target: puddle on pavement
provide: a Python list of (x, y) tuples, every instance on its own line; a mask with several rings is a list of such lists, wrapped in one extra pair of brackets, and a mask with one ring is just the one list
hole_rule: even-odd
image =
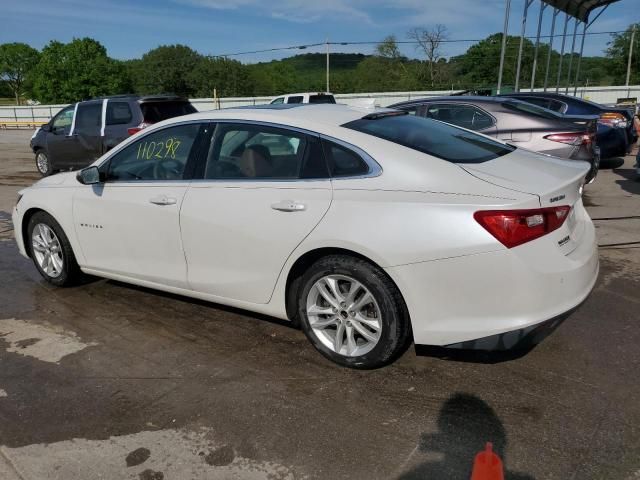
[[(36, 444), (15, 448), (0, 447), (0, 451), (25, 478), (67, 479), (74, 478), (128, 478), (155, 479), (188, 478), (266, 480), (287, 480), (302, 477), (287, 467), (276, 463), (251, 459), (237, 455), (232, 446), (217, 444), (210, 440), (213, 436), (208, 428), (202, 428), (197, 431), (182, 429), (171, 429), (152, 431), (145, 431), (130, 435), (114, 436), (104, 440), (75, 439), (47, 444)], [(224, 462), (208, 461), (212, 456)]]
[(59, 327), (47, 324), (40, 324), (18, 319), (11, 318), (0, 320), (0, 339), (5, 341), (8, 345), (5, 351), (32, 357), (45, 362), (58, 363), (65, 357), (83, 350), (88, 347), (98, 345), (94, 343), (84, 343), (74, 332), (66, 331)]

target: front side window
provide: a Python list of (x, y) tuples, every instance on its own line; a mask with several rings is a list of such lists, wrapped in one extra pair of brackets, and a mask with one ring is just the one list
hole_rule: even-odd
[(75, 104), (64, 109), (57, 114), (54, 119), (52, 125), (53, 130), (66, 130), (70, 129), (72, 123), (75, 106)]
[(213, 136), (205, 170), (205, 179), (276, 179), (327, 178), (327, 170), (319, 141), (304, 134), (284, 129), (259, 125), (229, 124), (219, 124)]
[(114, 125), (127, 124), (132, 121), (132, 114), (130, 106), (127, 102), (118, 102), (111, 101), (107, 102), (106, 119), (106, 125)]
[(275, 99), (270, 103), (273, 104), (283, 104), (284, 102), (284, 98), (282, 97), (280, 97)]
[(480, 163), (494, 159), (512, 152), (515, 148), (451, 125), (419, 116), (403, 115), (393, 114), (376, 115), (369, 118), (365, 117), (342, 125), (345, 127), (371, 135), (453, 163)]
[(492, 117), (477, 107), (469, 105), (443, 104), (428, 104), (426, 107), (426, 116), (438, 120), (472, 130), (479, 131), (493, 126), (494, 122)]
[(108, 181), (179, 180), (183, 178), (186, 165), (200, 128), (200, 124), (185, 124), (159, 130), (144, 136), (113, 155), (106, 165), (106, 176)]

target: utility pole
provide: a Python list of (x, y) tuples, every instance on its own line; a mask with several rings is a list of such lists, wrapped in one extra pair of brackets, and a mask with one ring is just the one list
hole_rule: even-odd
[(634, 42), (636, 30), (636, 25), (634, 24), (632, 29), (631, 40), (629, 50), (628, 64), (627, 69), (625, 86), (629, 87), (631, 68)]
[(330, 63), (329, 54), (329, 40), (327, 37), (326, 42), (326, 93), (330, 92), (330, 86), (329, 77), (330, 79), (329, 68)]

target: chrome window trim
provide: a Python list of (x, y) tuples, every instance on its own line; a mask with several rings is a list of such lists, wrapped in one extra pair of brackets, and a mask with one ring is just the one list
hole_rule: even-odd
[[(194, 184), (199, 184), (205, 182), (248, 183), (282, 183), (324, 181), (348, 180), (370, 178), (382, 175), (382, 167), (367, 153), (359, 147), (331, 136), (293, 126), (262, 121), (241, 119), (228, 119), (207, 119), (209, 123), (219, 124), (230, 123), (254, 125), (293, 131), (294, 132), (315, 137), (335, 143), (354, 152), (363, 159), (369, 168), (369, 172), (363, 175), (343, 177), (333, 177), (329, 174), (327, 177), (306, 179), (302, 178), (283, 179), (273, 178), (209, 179), (194, 179), (190, 181)], [(210, 140), (214, 140), (215, 130)]]

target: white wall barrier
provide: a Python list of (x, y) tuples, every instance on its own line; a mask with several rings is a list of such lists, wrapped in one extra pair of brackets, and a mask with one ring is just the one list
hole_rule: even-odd
[[(337, 102), (352, 105), (358, 105), (374, 99), (376, 105), (384, 107), (398, 102), (427, 97), (449, 95), (456, 91), (448, 90), (439, 91), (384, 92), (345, 94), (336, 94)], [(67, 105), (38, 105), (36, 106), (0, 106), (0, 127), (3, 121), (12, 122), (45, 122)], [(576, 96), (599, 103), (614, 103), (620, 98), (634, 97), (640, 99), (640, 85), (634, 86), (588, 87), (578, 88)], [(253, 97), (201, 98), (190, 99), (195, 108), (201, 111), (214, 109), (266, 104), (270, 102), (274, 97)], [(523, 89), (521, 91), (526, 92), (530, 89)], [(559, 93), (565, 93), (562, 88)], [(535, 91), (542, 91), (542, 89), (535, 89)]]

